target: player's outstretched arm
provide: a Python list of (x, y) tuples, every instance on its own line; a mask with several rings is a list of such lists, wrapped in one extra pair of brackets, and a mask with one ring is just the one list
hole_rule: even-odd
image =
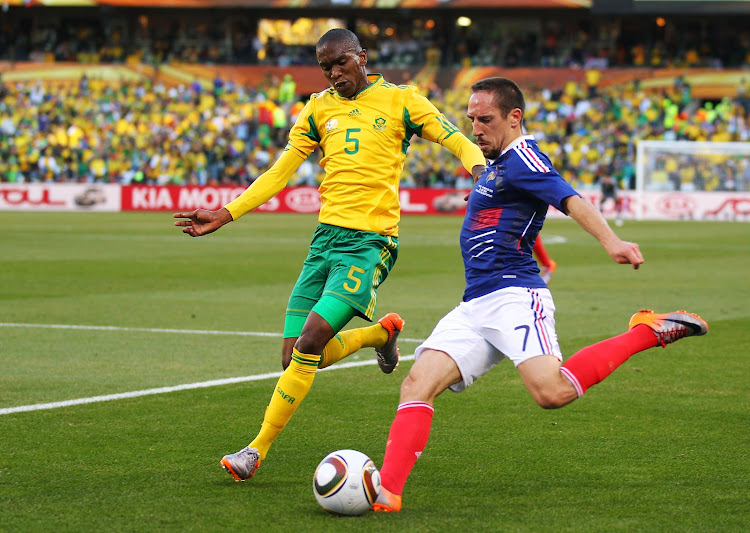
[(632, 264), (635, 270), (645, 261), (637, 243), (623, 241), (614, 233), (605, 219), (594, 205), (578, 196), (571, 196), (562, 201), (562, 206), (565, 212), (572, 218), (585, 230), (594, 236), (601, 244), (614, 261), (620, 264)]
[(484, 172), (485, 172), (486, 168), (487, 167), (483, 164), (481, 165), (475, 165), (472, 169), (472, 171), (471, 171), (474, 183), (476, 183)]
[[(475, 184), (479, 179), (486, 169), (486, 165), (475, 165), (472, 169), (472, 173), (473, 181)], [(464, 201), (468, 201), (471, 191), (464, 196)]]
[(182, 219), (177, 221), (173, 224), (178, 227), (182, 227), (183, 232), (193, 237), (197, 237), (211, 233), (233, 220), (232, 216), (226, 208), (222, 208), (216, 211), (212, 211), (203, 209), (199, 209), (189, 212), (174, 213), (173, 218)]

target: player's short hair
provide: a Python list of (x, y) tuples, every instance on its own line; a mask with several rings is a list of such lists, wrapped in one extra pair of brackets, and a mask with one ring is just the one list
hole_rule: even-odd
[(356, 53), (362, 52), (362, 47), (357, 35), (347, 29), (341, 28), (335, 28), (326, 32), (319, 40), (316, 45), (316, 50), (330, 43), (336, 43), (341, 44), (351, 49)]
[(508, 113), (513, 109), (518, 108), (525, 114), (525, 100), (522, 92), (516, 83), (509, 79), (500, 77), (490, 77), (478, 81), (471, 85), (471, 89), (473, 93), (484, 91), (492, 93), (495, 106), (500, 110), (503, 117), (507, 117)]

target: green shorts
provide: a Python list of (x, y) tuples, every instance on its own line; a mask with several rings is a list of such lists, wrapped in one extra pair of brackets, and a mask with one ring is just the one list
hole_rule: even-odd
[[(398, 239), (366, 231), (354, 230), (320, 223), (313, 237), (309, 253), (289, 300), (283, 337), (298, 337), (305, 320), (311, 310), (319, 314), (338, 332), (352, 316), (360, 316), (372, 322), (376, 310), (377, 288), (385, 280), (396, 261), (398, 252)], [(324, 304), (332, 298), (347, 305), (353, 312), (347, 317), (340, 312), (341, 306)]]

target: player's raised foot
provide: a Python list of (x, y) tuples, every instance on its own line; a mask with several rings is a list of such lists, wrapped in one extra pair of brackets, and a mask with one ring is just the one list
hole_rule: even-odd
[(549, 283), (551, 279), (552, 275), (555, 271), (557, 267), (555, 260), (550, 260), (549, 266), (542, 266), (540, 273), (542, 278), (545, 283)]
[(394, 494), (381, 486), (380, 493), (372, 506), (372, 510), (376, 512), (400, 512), (402, 504), (402, 497)]
[(379, 324), (388, 332), (388, 338), (386, 342), (380, 349), (376, 349), (377, 360), (381, 370), (388, 375), (398, 366), (400, 353), (399, 349), (396, 342), (399, 335), (403, 328), (405, 321), (396, 313), (389, 313), (379, 320)]
[(257, 449), (249, 446), (233, 454), (225, 455), (220, 462), (221, 466), (237, 481), (244, 481), (252, 477), (256, 472), (261, 463), (260, 455)]
[(656, 313), (649, 309), (642, 309), (632, 316), (629, 322), (629, 330), (641, 324), (647, 325), (653, 330), (657, 338), (659, 344), (664, 347), (668, 344), (685, 337), (705, 335), (708, 331), (709, 327), (706, 321), (697, 315), (681, 310), (669, 313)]

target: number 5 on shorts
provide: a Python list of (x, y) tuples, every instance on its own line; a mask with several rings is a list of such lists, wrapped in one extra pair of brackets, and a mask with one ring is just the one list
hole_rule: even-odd
[(346, 281), (343, 285), (345, 290), (351, 293), (356, 293), (359, 289), (361, 285), (362, 281), (354, 274), (363, 274), (366, 272), (365, 270), (355, 266), (351, 266), (351, 267), (346, 277), (354, 281), (354, 285), (352, 288)]

